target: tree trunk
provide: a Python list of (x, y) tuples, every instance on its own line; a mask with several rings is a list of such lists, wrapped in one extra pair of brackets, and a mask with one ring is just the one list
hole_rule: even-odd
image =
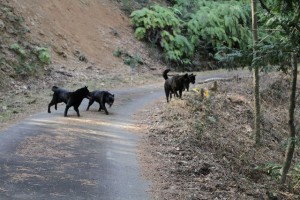
[[(260, 145), (261, 141), (260, 124), (261, 119), (260, 106), (260, 93), (259, 88), (260, 90), (259, 81), (259, 66), (255, 66), (254, 69), (253, 76), (254, 96), (254, 127), (255, 139), (255, 143), (256, 145)], [(252, 5), (252, 24), (253, 44), (253, 59), (257, 58), (256, 57), (256, 48), (258, 40), (257, 28), (256, 9), (256, 0), (253, 0), (251, 1)]]
[(281, 184), (284, 184), (286, 180), (287, 174), (291, 165), (295, 147), (295, 139), (296, 133), (294, 121), (294, 114), (296, 102), (296, 95), (297, 75), (298, 71), (297, 66), (297, 61), (295, 53), (292, 53), (291, 58), (292, 65), (293, 69), (292, 74), (292, 86), (290, 96), (289, 118), (289, 124), (290, 134), (287, 147), (285, 156), (285, 160), (283, 164), (281, 179)]

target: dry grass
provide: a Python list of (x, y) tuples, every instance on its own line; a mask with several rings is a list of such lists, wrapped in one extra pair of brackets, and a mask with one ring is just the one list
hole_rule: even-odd
[[(239, 81), (224, 82), (220, 83), (217, 91), (209, 91), (207, 96), (202, 99), (198, 89), (184, 95), (183, 100), (172, 100), (169, 105), (163, 101), (155, 104), (156, 109), (148, 110), (140, 114), (148, 116), (144, 124), (147, 133), (143, 140), (143, 146), (147, 146), (147, 157), (141, 162), (145, 163), (152, 161), (152, 167), (148, 168), (149, 172), (145, 172), (145, 177), (150, 177), (150, 173), (154, 174), (152, 191), (157, 199), (267, 199), (273, 195), (283, 199), (299, 199), (295, 179), (289, 178), (288, 187), (279, 189), (279, 185), (276, 179), (276, 174), (268, 174), (268, 168), (263, 168), (269, 163), (276, 163), (281, 164), (284, 158), (285, 144), (288, 132), (287, 119), (287, 112), (289, 100), (289, 77), (281, 74), (269, 74), (261, 76), (262, 125), (262, 147), (255, 147), (253, 132), (253, 103), (252, 78), (246, 78)], [(208, 83), (196, 87), (210, 88), (212, 83)], [(295, 152), (295, 164), (298, 160), (299, 153)], [(296, 118), (299, 119), (299, 112), (296, 110)], [(271, 168), (276, 165), (270, 164)]]

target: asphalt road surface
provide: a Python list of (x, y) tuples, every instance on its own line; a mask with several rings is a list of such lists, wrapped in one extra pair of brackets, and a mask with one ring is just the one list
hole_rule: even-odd
[[(69, 108), (68, 117), (63, 117), (64, 107), (61, 103), (57, 111), (52, 107), (52, 114), (47, 114), (47, 106), (51, 99), (45, 103), (45, 112), (34, 115), (0, 132), (0, 200), (69, 200), (146, 200), (152, 198), (148, 192), (150, 183), (142, 178), (136, 152), (136, 146), (139, 138), (133, 117), (136, 112), (147, 104), (164, 96), (162, 79), (161, 83), (144, 87), (112, 91), (115, 95), (115, 104), (109, 109), (110, 115), (105, 115), (103, 111), (98, 113), (98, 106), (96, 102), (90, 107), (90, 111), (85, 111), (89, 100), (84, 100), (79, 108), (81, 117), (77, 117), (73, 108)], [(197, 76), (197, 81), (213, 77), (213, 75)], [(232, 73), (223, 73), (217, 77), (232, 77)]]
[(105, 115), (104, 111), (98, 112), (99, 103), (95, 103), (90, 107), (90, 111), (85, 111), (89, 100), (84, 100), (79, 109), (82, 117), (78, 117), (72, 107), (68, 113), (69, 117), (63, 117), (64, 105), (60, 104), (57, 111), (51, 106), (51, 114), (47, 114), (47, 105), (50, 101), (45, 103), (45, 112), (37, 114), (0, 132), (0, 200), (27, 200), (36, 199), (88, 200), (141, 200), (152, 199), (147, 191), (150, 184), (141, 177), (140, 170), (137, 159), (136, 146), (139, 136), (135, 129), (133, 115), (136, 111), (148, 103), (163, 96), (162, 85), (114, 91), (109, 91), (115, 94), (115, 104), (109, 109), (110, 115)]

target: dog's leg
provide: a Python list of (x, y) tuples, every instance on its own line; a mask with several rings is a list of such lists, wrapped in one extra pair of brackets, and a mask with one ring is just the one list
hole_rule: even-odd
[(107, 116), (109, 114), (105, 105), (104, 103), (103, 108)]
[(68, 109), (72, 106), (66, 105), (65, 112), (64, 113), (64, 117), (68, 117), (67, 116)]
[(50, 107), (52, 106), (49, 104), (48, 105), (48, 113), (51, 113)]
[(78, 107), (75, 107), (74, 105), (74, 109), (76, 112), (78, 117), (80, 117), (80, 115)]
[(179, 90), (179, 98), (182, 99), (182, 90)]
[(99, 111), (101, 111), (103, 109), (105, 112), (107, 116), (109, 114), (105, 105), (105, 103), (103, 104), (104, 103), (100, 103)]
[(50, 107), (56, 104), (54, 103), (53, 99), (48, 105), (48, 113), (51, 113)]
[[(165, 88), (165, 93), (167, 102), (169, 102), (169, 98), (170, 92), (169, 90)], [(170, 98), (171, 100), (171, 97)]]
[(90, 99), (88, 106), (86, 110), (87, 111), (88, 111), (90, 106), (94, 103), (94, 100), (92, 99)]

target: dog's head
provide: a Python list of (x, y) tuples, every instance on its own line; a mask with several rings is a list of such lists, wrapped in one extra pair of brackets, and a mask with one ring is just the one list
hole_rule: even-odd
[(189, 81), (190, 83), (195, 84), (195, 79), (196, 75), (193, 75), (193, 73), (189, 75), (188, 74)]
[(86, 86), (82, 88), (81, 88), (78, 90), (77, 91), (85, 98), (91, 99), (89, 98), (91, 98), (90, 95), (90, 91), (89, 91), (87, 86)]
[(110, 94), (112, 93), (107, 92), (106, 99), (105, 97), (106, 102), (109, 106), (110, 107), (113, 105), (114, 101), (114, 94)]

